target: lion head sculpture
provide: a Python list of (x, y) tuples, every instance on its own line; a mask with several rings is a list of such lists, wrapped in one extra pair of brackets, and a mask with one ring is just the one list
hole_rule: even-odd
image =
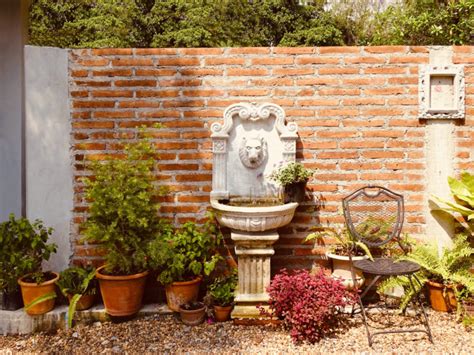
[(255, 137), (249, 138), (243, 137), (242, 142), (239, 149), (239, 155), (240, 159), (244, 166), (253, 169), (257, 168), (263, 164), (267, 157), (267, 143), (263, 137)]

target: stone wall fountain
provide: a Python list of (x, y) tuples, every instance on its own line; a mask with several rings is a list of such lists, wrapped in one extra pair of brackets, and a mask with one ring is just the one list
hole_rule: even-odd
[(279, 105), (269, 103), (259, 104), (240, 103), (229, 106), (225, 111), (223, 124), (215, 123), (211, 126), (213, 147), (213, 173), (211, 199), (211, 205), (214, 209), (220, 224), (231, 229), (231, 238), (235, 244), (235, 251), (238, 258), (238, 288), (235, 301), (236, 305), (232, 314), (232, 318), (250, 318), (259, 316), (256, 305), (266, 303), (269, 299), (266, 289), (270, 282), (271, 271), (270, 260), (274, 252), (273, 244), (280, 238), (276, 229), (291, 222), (298, 204), (294, 203), (283, 204), (276, 198), (278, 189), (268, 177), (275, 167), (283, 162), (295, 160), (297, 132), (297, 124), (291, 123), (285, 124), (285, 112)]

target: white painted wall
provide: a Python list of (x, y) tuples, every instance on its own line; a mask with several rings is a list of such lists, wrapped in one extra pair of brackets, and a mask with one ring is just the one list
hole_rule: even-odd
[(23, 153), (22, 139), (23, 131), (23, 47), (25, 31), (22, 15), (25, 11), (25, 1), (11, 0), (1, 0), (0, 5), (0, 125), (0, 221), (5, 221), (10, 213), (14, 213), (19, 217), (24, 211), (23, 205), (24, 199), (22, 167)]
[(31, 219), (40, 218), (46, 226), (55, 228), (51, 241), (58, 243), (58, 250), (44, 266), (45, 268), (59, 271), (68, 266), (71, 255), (70, 231), (73, 203), (73, 195), (72, 172), (70, 154), (70, 139), (71, 125), (69, 112), (68, 89), (68, 57), (67, 50), (63, 49), (42, 47), (25, 46), (25, 101), (26, 123), (26, 216)]

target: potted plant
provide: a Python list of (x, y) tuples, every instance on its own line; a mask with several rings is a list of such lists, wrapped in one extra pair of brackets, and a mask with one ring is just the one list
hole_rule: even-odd
[(100, 288), (106, 311), (110, 316), (129, 316), (137, 313), (141, 305), (148, 268), (148, 249), (151, 242), (159, 240), (166, 225), (158, 216), (159, 205), (156, 200), (165, 193), (165, 189), (156, 187), (154, 172), (156, 153), (154, 147), (147, 137), (143, 136), (140, 140), (125, 145), (125, 158), (110, 158), (103, 162), (94, 162), (91, 167), (94, 178), (85, 178), (86, 198), (90, 201), (88, 218), (84, 225), (85, 240), (97, 243), (105, 252), (105, 264), (97, 269), (96, 276), (99, 281)]
[(436, 244), (419, 244), (410, 253), (405, 256), (400, 257), (400, 260), (406, 260), (414, 262), (421, 266), (426, 276), (430, 300), (432, 308), (438, 311), (451, 311), (455, 309), (460, 313), (461, 309), (460, 297), (462, 288), (467, 290), (464, 292), (474, 293), (474, 275), (470, 271), (471, 267), (474, 262), (474, 248), (472, 248), (467, 240), (467, 236), (463, 234), (458, 234), (454, 240), (452, 248), (445, 247), (440, 250)]
[(206, 315), (206, 307), (204, 303), (195, 301), (191, 301), (186, 303), (179, 306), (179, 311), (181, 320), (184, 324), (192, 326), (201, 324), (204, 320)]
[(151, 262), (155, 268), (160, 268), (160, 273), (158, 277), (158, 281), (165, 285), (166, 296), (168, 307), (175, 312), (179, 312), (179, 306), (197, 300), (199, 290), (199, 286), (204, 275), (209, 276), (220, 259), (217, 249), (221, 241), (222, 236), (214, 220), (213, 216), (210, 216), (203, 226), (199, 226), (192, 222), (187, 222), (173, 233), (167, 233), (165, 237), (167, 245), (165, 249), (160, 242), (152, 243), (150, 255)]
[(51, 254), (56, 251), (56, 245), (46, 243), (52, 233), (52, 228), (46, 228), (40, 220), (36, 220), (32, 223), (26, 218), (17, 218), (11, 213), (8, 220), (0, 224), (0, 288), (6, 300), (5, 309), (17, 309), (22, 303), (14, 298), (18, 291), (19, 284), (26, 312), (31, 315), (43, 314), (51, 310), (54, 306), (56, 296), (54, 286), (54, 282), (58, 279), (58, 274), (53, 272), (42, 272), (41, 266), (42, 260), (49, 260)]
[(272, 180), (276, 182), (283, 187), (284, 199), (284, 203), (295, 202), (303, 202), (305, 194), (306, 185), (309, 179), (314, 174), (313, 170), (307, 169), (300, 162), (289, 162), (285, 163), (282, 163), (272, 171), (269, 177)]
[(237, 284), (237, 272), (235, 268), (231, 274), (217, 277), (208, 287), (208, 292), (211, 298), (211, 302), (213, 306), (214, 313), (214, 317), (217, 322), (223, 322), (229, 320), (231, 312), (233, 308), (234, 295)]
[(333, 269), (332, 276), (334, 278), (340, 280), (345, 287), (350, 289), (356, 287), (354, 286), (361, 287), (364, 283), (364, 278), (362, 272), (354, 268), (356, 283), (355, 285), (353, 279), (351, 261), (363, 260), (368, 258), (372, 259), (371, 252), (365, 244), (357, 240), (350, 232), (346, 226), (342, 228), (334, 228), (326, 227), (309, 234), (303, 241), (303, 243), (311, 241), (322, 242), (327, 238), (328, 239), (338, 241), (326, 252), (326, 256), (332, 260)]
[(56, 282), (62, 294), (67, 298), (69, 303), (68, 316), (67, 318), (69, 327), (72, 327), (73, 318), (76, 310), (84, 310), (88, 309), (93, 305), (97, 290), (95, 277), (96, 269), (92, 266), (88, 266), (86, 267), (70, 267), (61, 272), (59, 280)]

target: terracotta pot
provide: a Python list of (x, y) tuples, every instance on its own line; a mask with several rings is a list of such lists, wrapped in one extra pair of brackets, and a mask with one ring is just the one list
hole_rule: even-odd
[(222, 306), (214, 305), (214, 312), (215, 320), (218, 322), (224, 322), (229, 320), (230, 319), (230, 315), (232, 311), (233, 307), (232, 305), (226, 306)]
[[(338, 280), (342, 282), (344, 286), (348, 289), (353, 289), (355, 286), (352, 276), (351, 267), (351, 262), (348, 256), (333, 254), (327, 251), (326, 256), (332, 260), (333, 264), (333, 271), (331, 277)], [(362, 271), (358, 270), (354, 268), (356, 279), (356, 284), (359, 289), (364, 283), (364, 279)], [(354, 261), (368, 259), (367, 254), (362, 256), (353, 256), (352, 259)]]
[(295, 183), (288, 185), (284, 186), (284, 203), (296, 202), (299, 203), (303, 202), (305, 197), (306, 186), (307, 182), (306, 181), (302, 181), (302, 182)]
[[(55, 283), (59, 278), (59, 274), (55, 272), (49, 272), (55, 276), (51, 279), (39, 284), (27, 282), (25, 280), (29, 275), (24, 276), (17, 281), (20, 286), (23, 300), (23, 302), (26, 306), (38, 298), (49, 293), (55, 293)], [(55, 302), (55, 298), (46, 300), (32, 307), (27, 310), (25, 310), (27, 314), (32, 315), (40, 315), (46, 313), (50, 311), (54, 308)]]
[[(76, 305), (76, 309), (77, 311), (86, 310), (90, 308), (91, 308), (94, 303), (95, 299), (95, 294), (91, 294), (87, 295), (82, 295), (79, 299)], [(73, 295), (68, 294), (67, 297), (70, 304)]]
[(181, 319), (184, 324), (192, 326), (200, 324), (204, 321), (206, 312), (205, 311), (205, 307), (202, 303), (202, 307), (198, 309), (192, 310), (186, 310), (180, 307), (179, 306), (179, 311)]
[(433, 309), (437, 311), (446, 312), (451, 312), (457, 308), (457, 304), (453, 289), (453, 287), (449, 285), (445, 285), (435, 282), (428, 280), (427, 282), (430, 302)]
[(23, 307), (21, 292), (20, 290), (16, 290), (18, 291), (8, 293), (5, 291), (0, 292), (0, 310), (6, 310), (13, 311)]
[(172, 311), (179, 312), (180, 308), (180, 305), (192, 302), (197, 300), (199, 291), (199, 286), (202, 279), (200, 276), (195, 279), (190, 281), (180, 282), (175, 282), (165, 287), (167, 303), (168, 306)]
[(146, 278), (148, 274), (148, 271), (131, 275), (123, 275), (119, 276), (111, 275), (106, 275), (101, 273), (105, 266), (103, 266), (97, 269), (96, 276), (99, 281), (100, 289), (106, 311), (109, 315), (118, 317), (134, 315), (139, 311), (142, 305), (142, 300)]

